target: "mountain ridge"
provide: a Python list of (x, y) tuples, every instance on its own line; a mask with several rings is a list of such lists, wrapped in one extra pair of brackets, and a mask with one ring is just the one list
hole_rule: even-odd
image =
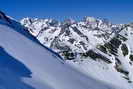
[[(75, 62), (79, 63), (81, 61), (85, 61), (90, 58), (95, 61), (102, 61), (110, 65), (110, 63), (113, 67), (113, 69), (124, 76), (123, 78), (127, 80), (130, 83), (132, 83), (132, 76), (130, 79), (130, 77), (132, 73), (131, 69), (132, 69), (132, 43), (131, 44), (132, 40), (128, 38), (132, 38), (132, 32), (133, 26), (132, 28), (133, 23), (125, 24), (113, 24), (107, 20), (105, 19), (102, 20), (93, 18), (94, 17), (86, 17), (81, 21), (77, 22), (73, 20), (69, 19), (65, 20), (64, 22), (60, 22), (50, 19), (35, 19), (25, 18), (20, 21), (22, 25), (24, 25), (31, 34), (35, 37), (44, 45), (50, 48), (61, 55), (67, 61), (71, 63), (71, 62), (75, 64)], [(81, 65), (86, 65), (84, 64), (83, 64)], [(78, 65), (77, 65), (75, 66), (80, 66)]]

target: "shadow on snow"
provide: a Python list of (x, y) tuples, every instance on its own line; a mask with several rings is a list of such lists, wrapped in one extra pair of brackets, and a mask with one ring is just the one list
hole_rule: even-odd
[(18, 89), (18, 87), (24, 89), (36, 89), (24, 83), (21, 79), (24, 78), (31, 78), (31, 76), (32, 72), (22, 63), (18, 61), (18, 60), (11, 56), (1, 47), (0, 48), (0, 89)]

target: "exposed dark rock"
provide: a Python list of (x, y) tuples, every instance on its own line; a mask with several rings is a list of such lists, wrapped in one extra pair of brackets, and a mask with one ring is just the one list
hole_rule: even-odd
[(128, 55), (128, 49), (126, 45), (127, 44), (122, 44), (121, 49), (124, 56)]
[(94, 60), (100, 59), (107, 63), (112, 63), (108, 58), (104, 56), (99, 53), (94, 52), (93, 50), (89, 50), (89, 51), (85, 53), (81, 53), (81, 55), (85, 57), (89, 57), (93, 59)]

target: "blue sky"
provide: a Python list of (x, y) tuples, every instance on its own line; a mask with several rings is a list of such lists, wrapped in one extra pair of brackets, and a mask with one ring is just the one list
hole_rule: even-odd
[(19, 20), (24, 17), (31, 17), (48, 18), (53, 18), (58, 20), (62, 20), (66, 18), (72, 18), (77, 20), (81, 19), (85, 16), (91, 16), (99, 18), (106, 18), (113, 22), (114, 23), (124, 23), (133, 22), (133, 0), (1, 0), (0, 3), (0, 9), (10, 16), (11, 16)]

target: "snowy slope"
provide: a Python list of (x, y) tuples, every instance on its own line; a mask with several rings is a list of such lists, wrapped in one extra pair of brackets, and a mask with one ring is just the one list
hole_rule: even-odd
[(126, 89), (119, 86), (115, 86), (111, 84), (106, 83), (102, 81), (100, 81), (95, 78), (88, 76), (78, 71), (65, 63), (62, 63), (61, 59), (58, 56), (41, 45), (33, 38), (28, 34), (25, 34), (25, 32), (21, 31), (23, 28), (13, 20), (8, 19), (11, 21), (9, 23), (8, 20), (2, 18), (1, 20), (0, 18), (0, 89)]

